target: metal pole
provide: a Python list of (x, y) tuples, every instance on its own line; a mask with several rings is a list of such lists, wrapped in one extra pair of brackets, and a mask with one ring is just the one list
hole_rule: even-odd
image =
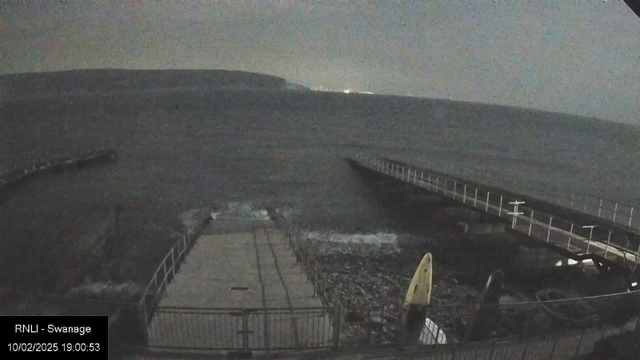
[(634, 207), (631, 207), (629, 218), (628, 226), (631, 227), (632, 220), (633, 216)]
[(503, 198), (502, 194), (500, 197), (500, 201), (499, 214), (497, 215), (501, 216), (502, 208)]
[(599, 203), (598, 216), (599, 217), (601, 217), (601, 212), (603, 203), (603, 199), (601, 198)]
[(570, 210), (571, 209), (573, 209), (574, 201), (574, 194), (572, 191), (571, 196)]
[(172, 268), (171, 266), (173, 278), (175, 278), (175, 267), (176, 267), (175, 263), (175, 259), (174, 250), (176, 248), (172, 248), (171, 252), (172, 264)]
[(478, 188), (476, 186), (474, 196), (474, 207), (476, 207), (477, 201)]
[(582, 332), (580, 339), (577, 346), (576, 351), (574, 356), (578, 356), (579, 354), (580, 349), (586, 330), (585, 328)]
[(453, 198), (455, 201), (457, 189), (457, 181), (454, 180)]
[[(605, 256), (604, 254), (605, 259), (606, 259), (608, 252), (609, 245), (611, 236), (611, 231), (609, 231), (608, 235), (607, 244), (605, 250)], [(626, 260), (626, 256), (625, 254), (625, 258)], [(623, 254), (624, 256), (624, 253)]]
[(515, 229), (515, 227), (517, 224), (517, 220), (518, 216), (523, 214), (522, 212), (518, 212), (518, 208), (520, 204), (524, 204), (526, 202), (522, 202), (515, 200), (517, 201), (510, 202), (508, 203), (514, 205), (514, 207), (513, 212), (512, 212), (508, 214), (513, 215), (512, 222), (512, 229)]
[(431, 176), (432, 175), (428, 174), (428, 180), (427, 187), (428, 191), (430, 189), (431, 181)]
[(467, 202), (466, 201), (466, 194), (467, 190), (467, 186), (465, 183), (464, 188), (463, 199), (463, 203)]
[(588, 225), (590, 226), (584, 226), (581, 228), (590, 228), (590, 233), (588, 241), (588, 244), (586, 252), (587, 253), (589, 252), (592, 236), (593, 228), (596, 226), (592, 225)]
[(485, 208), (485, 211), (488, 212), (489, 204), (490, 192), (487, 192), (487, 196), (485, 206), (486, 204)]
[(423, 175), (425, 174), (421, 171), (420, 186), (423, 187), (424, 187), (424, 180)]
[(572, 236), (573, 228), (574, 228), (574, 224), (572, 222), (570, 230), (570, 234), (569, 239), (567, 245), (567, 250), (569, 250), (571, 240)]
[(616, 220), (616, 217), (618, 208), (618, 204), (616, 201), (614, 209), (613, 222), (617, 221)]
[(548, 233), (546, 241), (549, 242), (551, 229), (552, 222), (553, 216), (550, 217), (550, 218), (548, 230)]
[(270, 348), (270, 342), (269, 325), (268, 310), (263, 308), (264, 312), (264, 322), (263, 326), (264, 338), (264, 342), (267, 352), (269, 352)]
[(145, 302), (146, 300), (144, 295), (141, 300), (138, 304), (138, 313), (144, 327), (145, 344), (147, 344), (150, 338), (150, 337), (149, 321)]
[(533, 220), (534, 210), (531, 211), (530, 220), (530, 224), (528, 232), (528, 236), (532, 236), (531, 235)]

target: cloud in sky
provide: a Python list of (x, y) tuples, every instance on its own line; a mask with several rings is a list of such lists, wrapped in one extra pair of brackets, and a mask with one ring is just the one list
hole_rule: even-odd
[(0, 5), (0, 73), (89, 68), (181, 68), (246, 70), (285, 77), (290, 81), (336, 89), (345, 88), (382, 93), (402, 94), (530, 107), (597, 117), (631, 123), (638, 122), (640, 101), (640, 20), (621, 2), (583, 1), (477, 1), (469, 2), (405, 1), (401, 2), (379, 1), (115, 1), (9, 2)]

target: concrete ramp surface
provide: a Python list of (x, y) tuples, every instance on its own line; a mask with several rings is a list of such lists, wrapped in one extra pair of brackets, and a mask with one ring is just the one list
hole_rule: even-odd
[(330, 347), (332, 343), (332, 326), (327, 309), (323, 309), (321, 301), (314, 294), (313, 286), (307, 280), (284, 241), (283, 235), (271, 220), (237, 219), (212, 220), (198, 239), (179, 272), (169, 286), (150, 325), (150, 346), (160, 348), (239, 350), (285, 349)]

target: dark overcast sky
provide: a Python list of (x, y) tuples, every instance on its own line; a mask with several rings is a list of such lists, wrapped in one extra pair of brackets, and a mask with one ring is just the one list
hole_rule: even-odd
[(640, 21), (622, 1), (519, 0), (499, 1), (306, 1), (296, 0), (252, 1), (125, 0), (119, 1), (28, 1), (0, 0), (0, 73), (8, 73), (89, 68), (154, 68), (235, 69), (271, 74), (310, 86), (451, 99), (530, 107), (596, 117), (635, 124), (640, 116)]

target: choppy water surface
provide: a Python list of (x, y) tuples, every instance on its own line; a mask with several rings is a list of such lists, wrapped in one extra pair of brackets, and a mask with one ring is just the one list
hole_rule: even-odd
[(5, 210), (0, 216), (3, 260), (6, 275), (20, 259), (27, 274), (36, 258), (31, 248), (43, 255), (65, 231), (59, 224), (69, 224), (89, 208), (117, 203), (124, 205), (123, 224), (126, 238), (114, 264), (102, 266), (119, 279), (146, 278), (170, 246), (170, 235), (180, 229), (179, 213), (217, 203), (253, 201), (259, 208), (288, 205), (296, 209), (300, 221), (316, 228), (352, 226), (354, 222), (364, 223), (371, 232), (383, 227), (388, 212), (372, 200), (362, 182), (340, 157), (365, 155), (389, 156), (419, 165), (469, 167), (555, 185), (633, 203), (637, 201), (637, 180), (640, 176), (638, 129), (630, 126), (541, 113), (423, 100), (337, 94), (315, 94), (234, 92), (165, 92), (157, 94), (92, 96), (19, 101), (2, 105), (1, 118), (0, 167), (9, 168), (55, 156), (63, 156), (102, 146), (119, 150), (120, 156), (116, 165), (38, 179), (4, 198)]

